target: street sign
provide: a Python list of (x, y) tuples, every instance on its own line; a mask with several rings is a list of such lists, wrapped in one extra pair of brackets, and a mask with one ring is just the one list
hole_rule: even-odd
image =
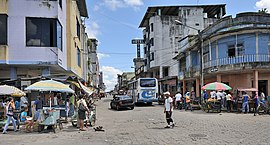
[(132, 44), (144, 44), (144, 39), (132, 39)]

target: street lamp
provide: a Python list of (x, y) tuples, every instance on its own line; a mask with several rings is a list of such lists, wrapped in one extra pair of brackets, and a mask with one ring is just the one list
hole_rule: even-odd
[[(203, 66), (203, 43), (202, 34), (199, 29), (183, 24), (181, 21), (177, 20), (175, 20), (176, 23), (180, 25), (183, 25), (187, 27), (198, 31), (198, 34), (200, 46), (201, 48), (200, 47), (201, 56), (200, 67), (201, 81), (200, 80), (201, 84), (201, 88), (204, 84), (203, 69), (204, 69)], [(200, 93), (201, 100), (200, 98), (201, 102), (202, 100), (202, 93)]]

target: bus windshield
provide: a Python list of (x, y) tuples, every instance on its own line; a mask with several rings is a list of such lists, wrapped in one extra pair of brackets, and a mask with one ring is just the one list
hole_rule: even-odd
[(143, 87), (155, 87), (156, 85), (156, 80), (154, 79), (141, 79), (140, 82), (140, 86)]

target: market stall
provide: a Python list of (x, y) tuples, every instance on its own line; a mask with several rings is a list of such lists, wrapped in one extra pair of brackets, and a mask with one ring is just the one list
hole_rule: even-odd
[[(12, 97), (16, 98), (17, 97), (21, 97), (27, 95), (24, 92), (17, 88), (13, 86), (4, 85), (0, 85), (0, 127), (1, 127), (5, 125), (7, 120), (6, 121), (5, 111), (6, 113), (5, 104), (5, 99), (8, 97)], [(18, 119), (19, 117), (19, 115), (21, 111), (19, 108), (18, 110), (14, 110), (14, 118)]]
[[(221, 102), (215, 98), (209, 98), (208, 101), (202, 104), (203, 108), (203, 110), (208, 111), (206, 112), (214, 111), (219, 112), (217, 113), (221, 112)], [(222, 91), (229, 90), (233, 89), (229, 86), (223, 83), (218, 82), (215, 82), (207, 84), (201, 88), (203, 89), (201, 90), (217, 91)]]
[(67, 95), (65, 94), (67, 93), (72, 94), (75, 92), (67, 85), (63, 84), (63, 83), (52, 80), (43, 80), (45, 81), (40, 81), (33, 84), (27, 87), (25, 90), (32, 91), (38, 91), (42, 93), (43, 97), (43, 101), (45, 105), (42, 108), (39, 119), (39, 129), (41, 132), (44, 128), (44, 126), (48, 126), (52, 127), (52, 128), (55, 133), (55, 129), (58, 124), (60, 128), (61, 129), (60, 112), (62, 110), (66, 110), (66, 108), (59, 105), (57, 104), (64, 100), (58, 98), (63, 94)]

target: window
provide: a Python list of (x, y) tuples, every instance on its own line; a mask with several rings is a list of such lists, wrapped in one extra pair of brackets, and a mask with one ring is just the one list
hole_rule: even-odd
[(154, 46), (154, 38), (151, 38), (150, 41), (151, 46)]
[(243, 45), (244, 44), (237, 44), (237, 46), (233, 45), (230, 45), (228, 48), (228, 57), (232, 57), (245, 55), (244, 54), (244, 50), (245, 52)]
[(78, 18), (76, 18), (77, 22), (77, 35), (80, 40), (80, 24), (78, 20)]
[(155, 87), (156, 85), (156, 80), (154, 79), (140, 79), (140, 86), (143, 87)]
[(62, 27), (60, 23), (59, 23), (57, 19), (39, 18), (26, 18), (26, 46), (48, 47), (60, 47), (58, 48), (62, 50)]
[(77, 46), (77, 64), (80, 68), (81, 66), (81, 52), (79, 48)]
[(153, 61), (154, 59), (154, 52), (151, 52), (150, 61)]
[(150, 24), (151, 32), (155, 31), (154, 30), (153, 25), (153, 23)]
[(169, 75), (169, 68), (167, 67), (166, 66), (163, 70), (163, 76), (165, 77)]
[(61, 9), (62, 7), (62, 0), (59, 0), (59, 5)]
[(63, 51), (62, 44), (62, 27), (60, 23), (59, 22), (58, 20), (57, 23), (57, 39), (56, 37), (57, 41), (57, 48), (58, 48), (62, 51)]
[(0, 37), (1, 35), (0, 40), (0, 45), (7, 45), (7, 15), (3, 14), (0, 14)]

